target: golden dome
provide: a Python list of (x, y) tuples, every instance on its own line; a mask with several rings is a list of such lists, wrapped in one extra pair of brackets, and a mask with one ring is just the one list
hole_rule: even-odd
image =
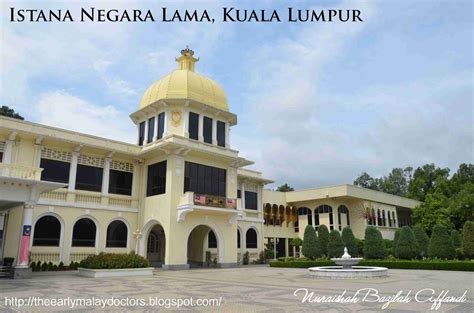
[(159, 100), (176, 99), (191, 99), (214, 107), (221, 110), (229, 111), (226, 95), (222, 87), (212, 80), (194, 72), (195, 63), (199, 60), (193, 57), (194, 52), (187, 48), (181, 51), (181, 56), (175, 60), (179, 63), (179, 68), (166, 76), (155, 82), (146, 90), (139, 104), (139, 110)]

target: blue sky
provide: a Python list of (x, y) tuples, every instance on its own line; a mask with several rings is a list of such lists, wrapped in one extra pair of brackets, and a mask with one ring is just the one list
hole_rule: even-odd
[[(1, 1), (1, 104), (10, 106), (32, 121), (131, 142), (135, 140), (135, 128), (128, 115), (136, 109), (142, 94), (149, 85), (175, 68), (174, 58), (188, 44), (200, 59), (197, 71), (214, 79), (225, 88), (232, 113), (238, 114), (239, 124), (231, 130), (231, 146), (256, 163), (252, 168), (262, 170), (266, 177), (301, 188), (352, 182), (360, 172), (366, 171), (375, 176), (385, 174), (394, 167), (417, 166), (431, 162), (455, 170), (461, 162), (473, 162), (473, 9), (471, 1), (253, 1), (200, 2), (127, 1), (53, 2)], [(218, 19), (224, 6), (252, 9), (277, 9), (284, 13), (289, 5), (297, 8), (330, 9), (360, 9), (365, 23), (227, 23), (203, 24), (181, 23), (8, 23), (8, 8), (69, 9), (74, 13), (81, 7), (148, 9), (158, 12), (165, 6), (169, 9), (206, 9)]]

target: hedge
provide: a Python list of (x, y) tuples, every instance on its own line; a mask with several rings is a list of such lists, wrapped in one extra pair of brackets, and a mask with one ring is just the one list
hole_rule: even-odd
[[(430, 270), (462, 271), (474, 271), (474, 261), (452, 261), (430, 260), (397, 260), (393, 261), (389, 260), (362, 260), (358, 265), (365, 266), (375, 266), (386, 267), (390, 269), (407, 269)], [(306, 268), (320, 266), (334, 266), (335, 262), (328, 260), (317, 260), (313, 261), (294, 261), (286, 262), (276, 261), (270, 262), (270, 267), (291, 268)]]
[(468, 221), (464, 224), (463, 229), (463, 237), (462, 241), (463, 247), (463, 252), (466, 258), (474, 258), (474, 222), (472, 221)]
[(420, 253), (419, 247), (414, 234), (412, 230), (409, 226), (403, 226), (401, 229), (398, 240), (395, 250), (397, 258), (410, 260), (416, 258)]
[(454, 259), (456, 253), (450, 236), (447, 231), (447, 228), (443, 225), (438, 225), (434, 226), (432, 230), (432, 234), (428, 248), (428, 255), (430, 258), (449, 259)]
[(321, 256), (322, 254), (321, 247), (319, 239), (316, 234), (315, 230), (312, 225), (308, 224), (305, 229), (304, 234), (302, 249), (303, 256), (313, 259)]
[(328, 256), (328, 251), (329, 235), (329, 231), (326, 225), (322, 224), (323, 225), (320, 225), (317, 232), (320, 243), (321, 249), (322, 254)]
[(141, 256), (133, 253), (129, 254), (103, 253), (96, 255), (90, 255), (85, 259), (81, 261), (79, 267), (87, 268), (92, 269), (113, 269), (136, 268), (142, 268), (150, 266), (147, 260)]
[(372, 226), (367, 226), (365, 230), (364, 247), (364, 258), (371, 259), (380, 259), (385, 257), (386, 255), (385, 247), (382, 235), (380, 231), (376, 227)]
[(331, 230), (330, 235), (329, 233), (329, 238), (327, 250), (327, 256), (331, 258), (339, 258), (343, 255), (344, 251), (344, 244), (341, 238), (339, 231), (335, 230)]

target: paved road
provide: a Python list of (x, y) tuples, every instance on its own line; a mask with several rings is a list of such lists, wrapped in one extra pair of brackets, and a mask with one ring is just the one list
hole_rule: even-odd
[[(29, 280), (0, 280), (0, 312), (39, 312), (51, 312), (64, 311), (66, 307), (52, 307), (38, 306), (17, 308), (12, 301), (16, 299), (41, 299), (36, 301), (56, 299), (78, 299), (101, 300), (130, 301), (121, 307), (106, 305), (104, 309), (111, 312), (121, 312), (135, 311), (152, 312), (166, 309), (162, 306), (139, 306), (138, 300), (150, 305), (150, 300), (163, 299), (208, 299), (213, 298), (220, 299), (220, 306), (194, 307), (172, 307), (165, 311), (194, 312), (311, 312), (317, 311), (332, 312), (380, 312), (389, 299), (400, 291), (399, 303), (391, 303), (382, 311), (391, 312), (428, 312), (433, 303), (418, 303), (415, 299), (415, 293), (426, 288), (434, 289), (433, 300), (444, 290), (449, 290), (448, 294), (459, 298), (466, 290), (466, 302), (452, 303), (442, 303), (440, 308), (436, 312), (474, 312), (474, 273), (438, 271), (390, 270), (390, 276), (385, 278), (342, 280), (318, 279), (309, 276), (304, 269), (284, 269), (264, 267), (243, 267), (232, 269), (199, 269), (184, 271), (155, 271), (153, 277), (132, 277), (99, 279), (83, 278), (70, 273), (61, 275), (37, 276)], [(314, 292), (314, 299), (323, 296), (334, 298), (346, 291), (344, 298), (347, 303), (301, 303), (305, 291), (301, 290), (296, 297), (292, 294), (299, 288), (305, 288), (310, 292)], [(71, 309), (75, 312), (101, 311), (99, 307), (82, 307)], [(356, 291), (365, 288), (373, 288), (369, 296), (363, 301), (366, 290), (353, 297)], [(428, 290), (420, 295), (419, 300), (427, 300)], [(378, 297), (383, 303), (372, 302)], [(11, 303), (6, 306), (6, 296)], [(410, 296), (405, 296), (411, 290)]]

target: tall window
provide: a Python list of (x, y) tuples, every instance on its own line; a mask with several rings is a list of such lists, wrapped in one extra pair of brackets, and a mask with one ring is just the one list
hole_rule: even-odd
[(298, 209), (298, 216), (307, 215), (307, 221), (308, 225), (313, 225), (312, 214), (312, 210), (306, 207), (303, 207)]
[(87, 218), (82, 218), (77, 221), (74, 225), (73, 230), (72, 247), (95, 247), (96, 231), (96, 225), (91, 219)]
[(69, 179), (70, 163), (60, 161), (41, 158), (40, 164), (40, 168), (44, 168), (41, 174), (41, 180), (62, 183), (68, 183)]
[(383, 224), (381, 214), (381, 212), (379, 208), (377, 211), (377, 225), (379, 226), (383, 226)]
[(239, 188), (237, 191), (237, 198), (240, 199), (241, 199), (241, 191)]
[(215, 235), (213, 231), (211, 230), (208, 235), (208, 248), (217, 248), (217, 240)]
[(199, 136), (199, 115), (195, 113), (191, 112), (189, 112), (189, 124), (188, 128), (189, 138), (191, 139), (198, 140)]
[(246, 235), (246, 248), (257, 248), (257, 234), (255, 230), (251, 228), (247, 230)]
[(141, 147), (143, 145), (145, 137), (145, 122), (143, 122), (139, 124), (139, 138), (138, 143)]
[(241, 238), (240, 231), (241, 230), (237, 229), (237, 248), (240, 249), (241, 247)]
[(127, 235), (128, 237), (127, 231), (128, 233), (127, 227), (123, 221), (116, 220), (109, 224), (107, 230), (106, 247), (119, 247), (126, 248), (127, 244)]
[(387, 226), (386, 223), (386, 219), (385, 210), (382, 210), (382, 224), (383, 226)]
[(257, 210), (258, 206), (257, 201), (257, 193), (255, 192), (245, 191), (245, 207), (246, 209)]
[(93, 191), (100, 192), (102, 188), (103, 169), (101, 168), (79, 164), (77, 165), (76, 184), (76, 189), (79, 190)]
[(203, 134), (204, 142), (211, 144), (212, 144), (212, 123), (213, 123), (212, 119), (208, 117), (204, 117), (203, 120)]
[(342, 205), (338, 207), (338, 226), (339, 230), (343, 230), (341, 229), (346, 226), (350, 226), (349, 214), (349, 210), (348, 209), (345, 205)]
[(59, 246), (60, 237), (61, 229), (61, 225), (57, 218), (53, 216), (48, 215), (41, 218), (36, 222), (34, 232), (33, 242), (33, 246)]
[(334, 223), (333, 210), (331, 206), (327, 205), (322, 205), (315, 209), (315, 224), (317, 229), (319, 225), (324, 224), (328, 226), (329, 226), (330, 231), (334, 229)]
[(154, 137), (155, 123), (155, 117), (153, 117), (148, 120), (148, 129), (147, 142), (149, 143), (153, 142)]
[(226, 170), (209, 166), (189, 162), (185, 162), (185, 171), (184, 188), (184, 192), (190, 191), (194, 192), (198, 194), (205, 194), (226, 197)]
[(221, 121), (217, 121), (217, 145), (223, 147), (225, 147), (225, 129), (226, 125), (225, 123)]
[(109, 185), (109, 193), (113, 194), (130, 195), (132, 194), (132, 189), (133, 173), (129, 172), (114, 170), (110, 170)]
[(167, 162), (163, 161), (158, 163), (148, 166), (147, 192), (147, 197), (155, 195), (164, 194), (166, 191), (166, 178)]
[(162, 139), (163, 137), (165, 125), (165, 113), (163, 112), (158, 115), (158, 132), (157, 136), (158, 139)]

